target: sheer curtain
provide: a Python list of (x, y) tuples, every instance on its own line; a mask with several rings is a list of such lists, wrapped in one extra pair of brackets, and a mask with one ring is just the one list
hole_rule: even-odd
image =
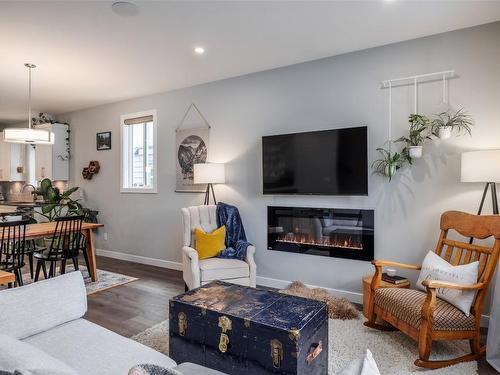
[(500, 278), (497, 273), (495, 280), (495, 287), (493, 293), (493, 297), (490, 314), (488, 334), (487, 343), (487, 360), (496, 370), (500, 372)]

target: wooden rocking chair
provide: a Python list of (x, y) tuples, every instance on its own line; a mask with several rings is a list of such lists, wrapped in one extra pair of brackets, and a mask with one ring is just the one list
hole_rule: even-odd
[[(369, 327), (381, 330), (389, 330), (394, 328), (375, 323), (377, 319), (382, 319), (418, 342), (419, 358), (415, 362), (416, 366), (434, 369), (477, 359), (485, 354), (486, 348), (480, 346), (480, 322), (485, 298), (497, 265), (500, 253), (500, 215), (481, 216), (455, 211), (449, 211), (442, 214), (440, 227), (441, 231), (435, 253), (455, 266), (479, 261), (479, 275), (477, 283), (468, 285), (458, 284), (436, 280), (427, 280), (422, 283), (427, 288), (427, 293), (418, 290), (393, 288), (380, 288), (383, 266), (389, 266), (414, 270), (421, 270), (418, 266), (374, 259), (375, 273), (371, 285), (371, 293), (368, 309), (368, 320), (364, 324)], [(469, 339), (471, 353), (454, 359), (435, 361), (429, 360), (433, 340), (458, 340)], [(460, 290), (477, 291), (469, 317), (449, 303), (436, 297), (437, 288), (447, 288)], [(461, 242), (447, 238), (449, 230), (453, 230), (465, 237), (470, 237), (471, 241)], [(484, 239), (494, 236), (494, 245), (490, 247), (470, 243), (474, 239)]]

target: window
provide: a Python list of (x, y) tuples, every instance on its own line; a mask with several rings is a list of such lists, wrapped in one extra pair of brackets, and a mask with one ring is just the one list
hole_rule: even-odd
[(144, 193), (156, 193), (157, 189), (156, 148), (156, 130), (157, 124), (155, 110), (148, 111), (121, 116), (122, 153), (121, 158), (121, 192)]

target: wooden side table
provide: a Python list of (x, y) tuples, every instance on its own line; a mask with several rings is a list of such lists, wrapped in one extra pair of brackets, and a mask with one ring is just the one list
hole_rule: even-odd
[(9, 285), (10, 288), (11, 284), (15, 282), (15, 275), (12, 273), (0, 270), (0, 285), (5, 284)]
[[(364, 276), (362, 281), (363, 287), (363, 315), (368, 319), (368, 306), (369, 300), (371, 293), (371, 284), (373, 276), (374, 275)], [(380, 287), (385, 288), (406, 288), (406, 289), (410, 288), (410, 282), (408, 281), (404, 283), (398, 284), (394, 284), (382, 281), (381, 282)]]

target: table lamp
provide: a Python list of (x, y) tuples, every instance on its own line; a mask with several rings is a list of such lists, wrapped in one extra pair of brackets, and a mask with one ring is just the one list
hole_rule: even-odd
[(483, 150), (479, 151), (464, 152), (461, 156), (461, 182), (480, 182), (485, 183), (484, 191), (479, 206), (478, 215), (481, 214), (485, 199), (489, 189), (491, 189), (492, 202), (493, 210), (493, 214), (499, 214), (496, 187), (496, 183), (500, 181), (500, 150)]
[(214, 191), (213, 184), (225, 183), (225, 168), (224, 164), (216, 163), (201, 163), (199, 164), (194, 164), (194, 184), (207, 184), (207, 188), (205, 193), (205, 197), (204, 204), (209, 206), (210, 196), (211, 191), (214, 203), (217, 204)]

